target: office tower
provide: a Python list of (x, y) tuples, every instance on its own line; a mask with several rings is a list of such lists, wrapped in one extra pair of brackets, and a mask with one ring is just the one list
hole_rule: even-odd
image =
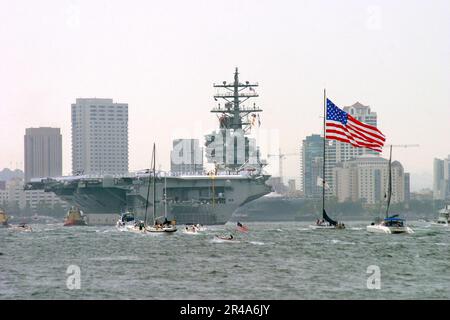
[(29, 182), (31, 178), (44, 177), (53, 177), (62, 175), (62, 136), (59, 128), (40, 127), (38, 128), (27, 128), (24, 138), (25, 181)]
[(122, 174), (128, 172), (128, 104), (122, 103), (113, 103), (113, 99), (108, 99), (88, 98), (90, 99), (78, 98), (75, 104), (71, 104), (72, 114), (72, 170), (74, 175), (83, 174)]

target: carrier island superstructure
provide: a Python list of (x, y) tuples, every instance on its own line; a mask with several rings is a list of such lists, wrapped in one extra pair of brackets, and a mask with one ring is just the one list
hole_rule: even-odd
[(259, 151), (254, 140), (248, 137), (248, 133), (259, 121), (259, 114), (262, 110), (255, 105), (248, 107), (244, 105), (249, 99), (258, 97), (256, 90), (257, 84), (239, 82), (239, 73), (236, 67), (233, 82), (227, 83), (213, 84), (217, 91), (214, 97), (214, 101), (223, 101), (224, 105), (219, 104), (210, 111), (218, 116), (219, 129), (205, 137), (206, 160), (213, 165), (213, 169), (199, 174), (176, 174), (168, 172), (156, 172), (155, 177), (149, 169), (123, 175), (81, 175), (65, 177), (32, 179), (24, 188), (29, 189), (42, 189), (49, 192), (53, 192), (71, 205), (79, 207), (86, 214), (119, 214), (125, 211), (133, 211), (139, 216), (143, 217), (147, 201), (148, 212), (152, 212), (153, 192), (149, 192), (151, 178), (156, 178), (155, 197), (157, 216), (163, 216), (166, 211), (168, 219), (174, 219), (180, 224), (200, 223), (205, 224), (225, 224), (237, 208), (270, 192), (272, 188), (265, 183), (270, 176), (263, 171), (264, 162), (260, 160)]

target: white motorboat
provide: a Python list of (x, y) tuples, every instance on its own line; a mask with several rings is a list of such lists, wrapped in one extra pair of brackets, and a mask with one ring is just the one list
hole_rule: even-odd
[(450, 220), (450, 205), (447, 204), (444, 208), (439, 211), (439, 216), (437, 220), (436, 221), (431, 223), (431, 224), (435, 226), (439, 226), (448, 227)]
[(120, 217), (116, 224), (116, 227), (120, 229), (126, 229), (132, 227), (136, 224), (136, 221), (133, 213), (127, 211)]
[(189, 226), (185, 226), (184, 230), (183, 228), (183, 233), (188, 234), (199, 234), (199, 230), (200, 231), (195, 225), (187, 225)]

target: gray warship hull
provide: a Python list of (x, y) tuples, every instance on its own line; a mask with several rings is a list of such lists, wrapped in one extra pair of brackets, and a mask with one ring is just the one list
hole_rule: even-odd
[[(269, 176), (265, 175), (235, 174), (231, 175), (165, 176), (161, 174), (156, 176), (155, 199), (155, 207), (156, 217), (160, 219), (175, 219), (180, 224), (200, 223), (209, 225), (226, 223), (240, 206), (263, 196), (271, 191), (271, 187), (265, 183)], [(49, 192), (54, 192), (58, 197), (72, 205), (79, 207), (86, 215), (93, 214), (119, 214), (127, 210), (134, 211), (140, 219), (147, 217), (148, 221), (153, 220), (153, 192), (152, 187), (149, 183), (149, 174), (136, 174), (125, 176), (81, 176), (53, 178), (34, 179), (26, 185), (26, 189), (42, 189)]]

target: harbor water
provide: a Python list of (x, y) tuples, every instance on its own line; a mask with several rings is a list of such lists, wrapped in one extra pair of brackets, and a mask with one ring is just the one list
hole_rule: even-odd
[[(411, 235), (386, 235), (368, 234), (365, 229), (366, 222), (347, 223), (347, 230), (310, 230), (305, 222), (271, 223), (247, 223), (249, 233), (237, 233), (234, 222), (222, 226), (210, 226), (205, 232), (193, 235), (182, 233), (182, 225), (175, 234), (139, 234), (119, 231), (114, 227), (64, 227), (60, 224), (32, 224), (33, 232), (21, 232), (0, 228), (0, 299), (450, 299), (450, 233), (449, 228), (433, 226), (425, 222), (409, 222), (416, 232)], [(214, 240), (214, 235), (234, 233), (236, 241), (231, 243)], [(68, 279), (74, 275), (79, 276), (78, 287), (71, 286)], [(372, 280), (376, 275), (373, 270), (379, 270), (378, 287)]]

